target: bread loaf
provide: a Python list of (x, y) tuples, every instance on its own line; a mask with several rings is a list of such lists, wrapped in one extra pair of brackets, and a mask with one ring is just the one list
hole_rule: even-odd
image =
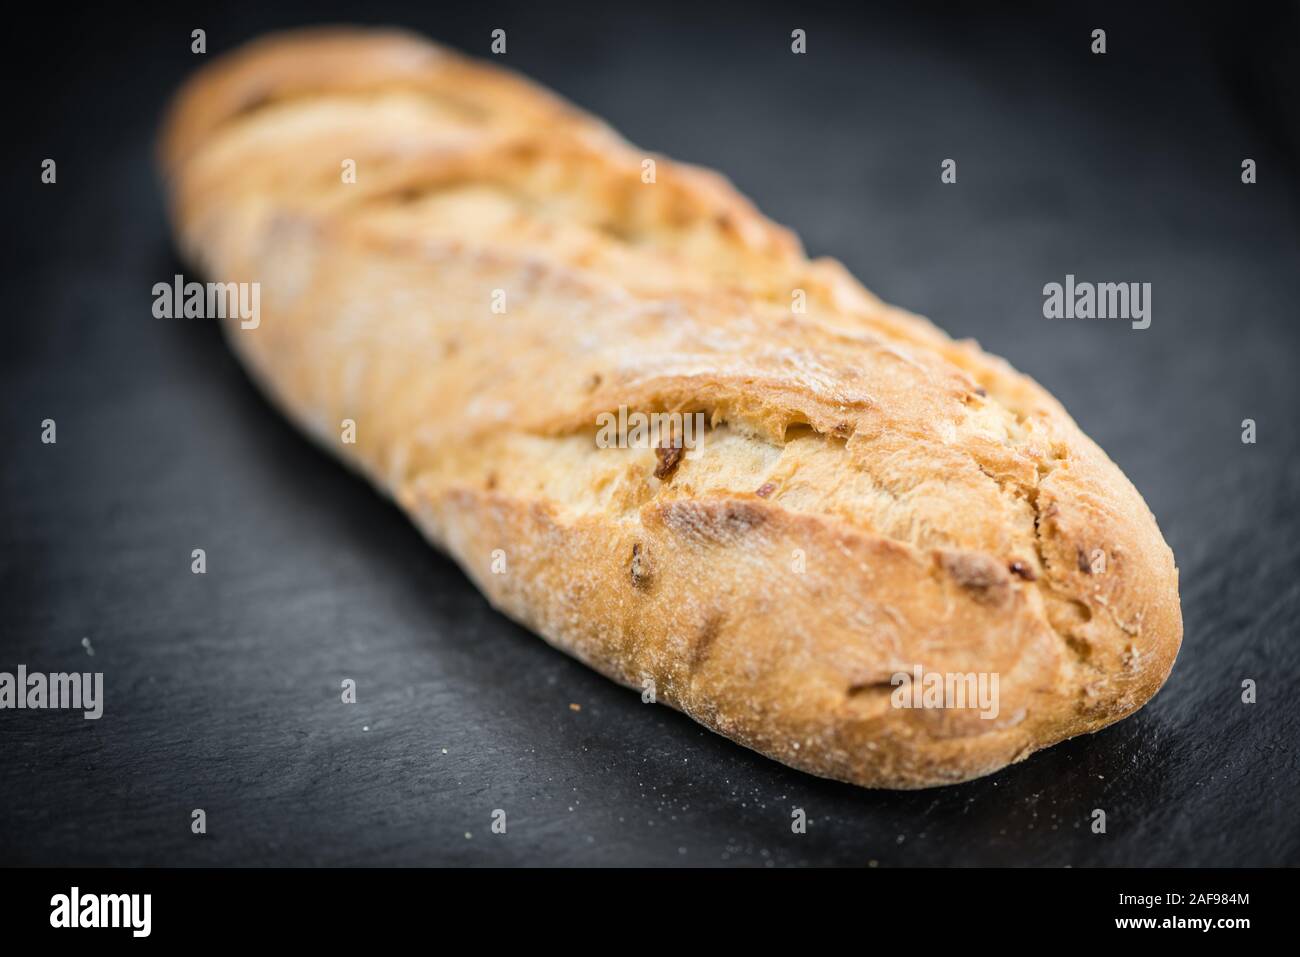
[[(229, 340), (256, 380), (291, 419), (399, 503), (431, 542), (450, 553), (496, 607), (588, 665), (746, 746), (801, 770), (870, 787), (919, 788), (968, 780), (1132, 713), (1155, 694), (1172, 668), (1182, 631), (1175, 561), (1141, 495), (1046, 391), (999, 359), (871, 296), (836, 261), (807, 259), (794, 235), (764, 218), (719, 175), (638, 151), (596, 120), (521, 78), (401, 32), (328, 28), (262, 39), (205, 67), (175, 98), (159, 147), (177, 240), (190, 262), (212, 281), (260, 283), (260, 322), (225, 321)], [(991, 679), (997, 706), (954, 703), (950, 693), (972, 676)], [(623, 426), (656, 415), (674, 427), (640, 443)], [(947, 681), (948, 697), (907, 699), (934, 674)], [(700, 421), (704, 433), (683, 444), (684, 428)]]

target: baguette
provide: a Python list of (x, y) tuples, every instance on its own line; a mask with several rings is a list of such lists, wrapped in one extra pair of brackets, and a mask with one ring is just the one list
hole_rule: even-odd
[[(793, 234), (765, 219), (719, 175), (635, 150), (602, 123), (525, 80), (399, 31), (328, 28), (264, 38), (203, 68), (174, 98), (159, 147), (176, 239), (187, 259), (214, 280), (261, 284), (261, 323), (224, 322), (230, 342), (257, 382), (291, 419), (396, 501), (432, 543), (450, 553), (496, 608), (583, 662), (741, 744), (806, 772), (876, 788), (921, 788), (969, 780), (1133, 713), (1158, 691), (1175, 661), (1182, 630), (1175, 561), (1142, 497), (1046, 390), (999, 359), (873, 297), (834, 260), (808, 260)], [(704, 422), (701, 441), (600, 442), (600, 423), (630, 412)], [(914, 708), (898, 693), (922, 675), (996, 677), (996, 709), (938, 698)]]

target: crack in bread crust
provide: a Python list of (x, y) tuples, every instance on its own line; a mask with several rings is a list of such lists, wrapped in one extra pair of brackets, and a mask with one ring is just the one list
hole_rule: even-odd
[[(653, 677), (664, 701), (733, 739), (801, 769), (873, 787), (922, 787), (970, 779), (1130, 713), (1155, 694), (1171, 668), (1182, 634), (1174, 560), (1141, 496), (1045, 390), (971, 342), (954, 342), (926, 320), (880, 302), (833, 260), (808, 260), (794, 234), (768, 221), (719, 175), (636, 150), (597, 120), (520, 78), (399, 32), (332, 29), (268, 38), (211, 64), (178, 94), (160, 150), (179, 244), (213, 278), (262, 283), (264, 320), (254, 332), (227, 323), (230, 342), (268, 393), (302, 428), (396, 499), (434, 543), (450, 552), (496, 606), (603, 673), (634, 687)], [(1002, 717), (892, 709), (880, 680), (910, 667), (1001, 674)], [(619, 409), (705, 415), (704, 442), (688, 449), (600, 448), (597, 417)], [(339, 420), (356, 422), (355, 443), (338, 440)], [(356, 181), (339, 176), (350, 159)]]

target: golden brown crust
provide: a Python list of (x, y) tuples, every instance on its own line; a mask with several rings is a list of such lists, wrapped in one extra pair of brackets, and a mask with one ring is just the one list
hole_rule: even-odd
[[(913, 788), (968, 780), (1133, 712), (1160, 688), (1182, 640), (1175, 562), (1141, 496), (1048, 393), (998, 359), (874, 298), (832, 260), (808, 261), (793, 235), (766, 220), (719, 176), (636, 151), (600, 123), (506, 71), (475, 63), (404, 33), (334, 29), (268, 38), (206, 68), (179, 94), (160, 147), (179, 241), (213, 279), (261, 282), (262, 322), (256, 330), (227, 324), (234, 347), (285, 412), (400, 502), (431, 540), (451, 553), (497, 607), (610, 677), (638, 688), (651, 679), (658, 697), (725, 735), (798, 768), (867, 786)], [(701, 413), (710, 426), (703, 444), (684, 453), (597, 447), (598, 416), (618, 411)], [(995, 718), (967, 709), (895, 708), (890, 677), (918, 666), (931, 673), (997, 673), (1001, 700)], [(341, 420), (355, 421), (356, 444), (340, 442)], [(342, 182), (343, 161), (355, 162), (356, 183)]]

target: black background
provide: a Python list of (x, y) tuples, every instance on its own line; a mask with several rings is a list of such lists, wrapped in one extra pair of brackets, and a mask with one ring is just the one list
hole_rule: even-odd
[[(598, 5), (325, 3), (234, 9), (122, 5), (82, 11), (51, 4), (7, 36), (8, 142), (4, 149), (3, 554), (0, 572), (0, 670), (104, 671), (107, 709), (98, 723), (67, 712), (0, 712), (0, 862), (34, 864), (844, 864), (1219, 865), (1300, 863), (1296, 695), (1300, 688), (1296, 324), (1300, 295), (1295, 62), (1300, 23), (1293, 6), (1179, 4), (1042, 12), (1039, 5), (916, 7)], [(289, 428), (250, 385), (210, 321), (153, 319), (151, 286), (183, 270), (170, 245), (150, 150), (162, 106), (195, 65), (189, 30), (206, 28), (211, 57), (269, 28), (330, 21), (399, 23), (483, 56), (493, 27), (508, 29), (508, 64), (551, 86), (649, 148), (723, 170), (772, 217), (796, 229), (812, 254), (835, 254), (873, 290), (1006, 357), (1052, 390), (1143, 491), (1180, 563), (1184, 648), (1165, 690), (1136, 717), (968, 785), (914, 793), (869, 792), (809, 777), (757, 756), (598, 677), (494, 613), (451, 562), (428, 547), (398, 512)], [(1138, 333), (1122, 322), (1051, 322), (1042, 317), (1042, 286), (1071, 272), (1082, 280), (1152, 282), (1153, 326)], [(58, 185), (39, 184), (42, 158), (58, 160)], [(808, 30), (808, 55), (788, 52), (792, 28)], [(357, 679), (359, 703), (339, 703), (342, 678)], [(940, 184), (939, 162), (957, 159), (958, 184)], [(58, 445), (40, 444), (40, 421), (58, 421)], [(193, 547), (207, 549), (208, 574), (189, 573)], [(1108, 30), (1108, 53), (1089, 53), (1092, 28)], [(206, 809), (208, 835), (190, 834), (191, 809)], [(1258, 184), (1240, 183), (1242, 158), (1258, 161)], [(1242, 679), (1258, 681), (1259, 703), (1240, 703)], [(808, 834), (790, 833), (793, 807), (807, 810)], [(507, 810), (508, 834), (489, 833), (493, 809)], [(1242, 419), (1258, 421), (1258, 444), (1241, 444)], [(1107, 810), (1108, 834), (1090, 833), (1092, 809)]]

